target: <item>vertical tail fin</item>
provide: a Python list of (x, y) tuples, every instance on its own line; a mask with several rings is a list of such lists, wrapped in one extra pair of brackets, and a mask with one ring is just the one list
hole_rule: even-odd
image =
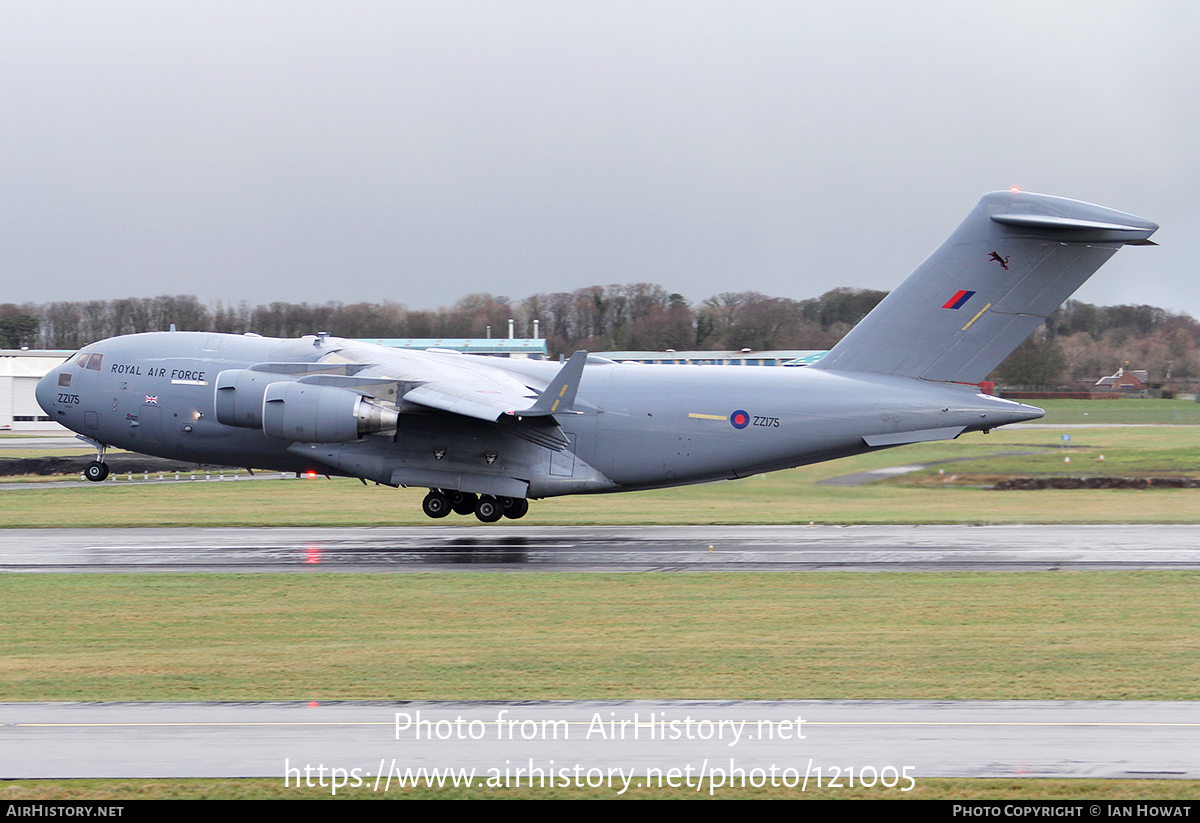
[(948, 239), (823, 358), (810, 368), (892, 374), (938, 381), (977, 383), (983, 379), (1124, 244), (1147, 245), (1158, 224), (1134, 216), (1083, 202), (1031, 193), (1003, 191), (987, 194)]

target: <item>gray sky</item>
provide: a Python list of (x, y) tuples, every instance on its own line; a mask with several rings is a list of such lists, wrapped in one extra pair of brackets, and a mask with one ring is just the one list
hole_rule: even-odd
[(805, 298), (841, 285), (890, 289), (940, 243), (985, 192), (1012, 186), (1100, 203), (1160, 222), (1159, 248), (1126, 248), (1076, 295), (1097, 304), (1148, 303), (1200, 316), (1200, 5), (1182, 2), (637, 2), (53, 2), (2, 0), (0, 15), (0, 303), (191, 293), (207, 301), (393, 301), (430, 309), (480, 291), (517, 297), (596, 284), (654, 281), (695, 301), (726, 290)]

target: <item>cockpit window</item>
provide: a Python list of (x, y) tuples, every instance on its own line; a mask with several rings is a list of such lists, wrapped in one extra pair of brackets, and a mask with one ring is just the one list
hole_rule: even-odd
[(101, 370), (103, 354), (97, 353), (92, 353), (89, 361), (86, 366), (87, 369), (99, 371)]
[(85, 352), (77, 355), (74, 359), (74, 361), (79, 368), (85, 368), (90, 358), (90, 353)]

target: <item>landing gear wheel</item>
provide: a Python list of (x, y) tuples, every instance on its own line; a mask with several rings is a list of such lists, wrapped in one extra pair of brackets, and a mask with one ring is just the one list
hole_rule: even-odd
[(109, 467), (105, 464), (98, 461), (90, 461), (84, 468), (84, 475), (87, 480), (93, 482), (103, 482), (109, 475)]
[(431, 490), (423, 500), (422, 505), (422, 509), (427, 516), (434, 519), (446, 517), (451, 512), (450, 499), (443, 493), (436, 490)]
[(475, 493), (457, 492), (450, 493), (450, 498), (451, 506), (454, 512), (459, 515), (468, 515), (474, 512), (478, 498)]
[(474, 511), (476, 516), (480, 521), (487, 523), (492, 523), (497, 521), (502, 517), (504, 507), (502, 502), (495, 497), (489, 496), (479, 497)]
[(519, 519), (527, 513), (529, 508), (529, 501), (525, 498), (506, 498), (507, 503), (502, 514), (506, 517), (512, 519)]

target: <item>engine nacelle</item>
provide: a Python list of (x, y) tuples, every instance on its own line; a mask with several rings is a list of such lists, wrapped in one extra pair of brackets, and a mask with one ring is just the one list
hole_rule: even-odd
[(264, 425), (262, 420), (264, 397), (267, 386), (280, 381), (281, 374), (243, 369), (221, 371), (217, 376), (215, 394), (215, 410), (217, 421), (224, 425), (256, 429), (261, 429)]
[(296, 382), (277, 381), (266, 386), (262, 407), (262, 425), (265, 435), (282, 440), (306, 442), (343, 442), (356, 440), (367, 434), (397, 429), (399, 412), (381, 406), (354, 392), (341, 388)]

